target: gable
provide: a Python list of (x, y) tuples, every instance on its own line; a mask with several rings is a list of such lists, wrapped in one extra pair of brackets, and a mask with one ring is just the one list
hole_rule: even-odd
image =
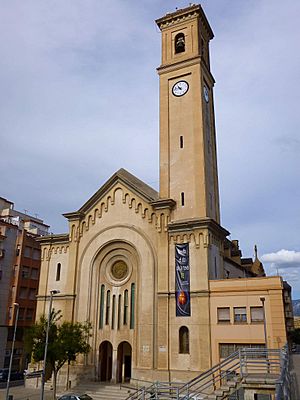
[(124, 169), (122, 168), (115, 173), (107, 182), (103, 184), (97, 192), (77, 211), (63, 214), (66, 218), (70, 220), (77, 219), (84, 216), (113, 188), (116, 184), (121, 183), (126, 186), (129, 190), (146, 202), (149, 203), (158, 200), (159, 197), (158, 192), (136, 177)]

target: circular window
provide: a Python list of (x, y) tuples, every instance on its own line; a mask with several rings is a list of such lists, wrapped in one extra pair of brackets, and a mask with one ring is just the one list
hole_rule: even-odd
[(114, 262), (112, 266), (111, 267), (111, 273), (114, 279), (118, 280), (122, 280), (127, 276), (128, 272), (128, 267), (126, 263), (122, 260), (117, 260), (119, 261)]

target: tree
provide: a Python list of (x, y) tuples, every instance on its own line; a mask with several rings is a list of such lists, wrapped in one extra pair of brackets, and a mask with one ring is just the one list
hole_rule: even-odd
[[(56, 389), (57, 375), (62, 366), (67, 362), (75, 361), (78, 354), (87, 354), (90, 350), (90, 346), (88, 342), (90, 335), (91, 323), (80, 323), (64, 322), (61, 324), (58, 323), (62, 316), (60, 311), (55, 311), (53, 310), (50, 317), (49, 334), (48, 346), (46, 364), (46, 374), (45, 379), (49, 379), (53, 372), (53, 399), (56, 399)], [(34, 324), (28, 331), (25, 337), (25, 349), (32, 354), (33, 360), (37, 362), (43, 360), (44, 356), (47, 322), (45, 315), (42, 315), (37, 323)]]

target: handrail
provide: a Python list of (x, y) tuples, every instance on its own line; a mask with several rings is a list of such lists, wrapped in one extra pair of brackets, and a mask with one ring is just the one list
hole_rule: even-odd
[(211, 368), (192, 379), (186, 383), (181, 384), (176, 382), (156, 382), (148, 387), (143, 386), (126, 399), (130, 400), (151, 399), (159, 399), (161, 395), (165, 399), (190, 399), (190, 396), (204, 395), (206, 396), (213, 393), (216, 389), (220, 389), (222, 385), (232, 381), (236, 387), (240, 381), (241, 381), (249, 376), (265, 374), (270, 376), (275, 380), (276, 390), (279, 393), (275, 400), (288, 399), (291, 397), (282, 397), (284, 392), (285, 395), (289, 392), (283, 388), (287, 386), (288, 354), (287, 346), (281, 350), (277, 349), (245, 348), (240, 349), (233, 353)]

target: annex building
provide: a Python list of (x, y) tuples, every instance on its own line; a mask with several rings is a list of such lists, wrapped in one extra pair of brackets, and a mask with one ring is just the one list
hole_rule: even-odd
[(48, 312), (50, 290), (56, 289), (61, 292), (54, 297), (54, 308), (62, 310), (64, 319), (92, 323), (91, 351), (87, 358), (79, 358), (76, 365), (71, 368), (71, 380), (84, 376), (98, 380), (119, 382), (132, 378), (150, 380), (186, 380), (207, 369), (241, 346), (266, 346), (278, 349), (285, 344), (292, 314), (290, 306), (290, 287), (279, 277), (266, 277), (260, 259), (243, 258), (238, 242), (229, 240), (229, 232), (220, 224), (220, 214), (213, 89), (214, 80), (210, 67), (209, 44), (214, 34), (200, 5), (194, 5), (168, 14), (156, 21), (161, 33), (162, 42), (161, 65), (157, 68), (160, 84), (160, 187), (158, 192), (125, 170), (119, 170), (89, 199), (78, 210), (64, 214), (69, 222), (69, 233), (41, 237), (42, 263), (38, 296), (37, 315)]

